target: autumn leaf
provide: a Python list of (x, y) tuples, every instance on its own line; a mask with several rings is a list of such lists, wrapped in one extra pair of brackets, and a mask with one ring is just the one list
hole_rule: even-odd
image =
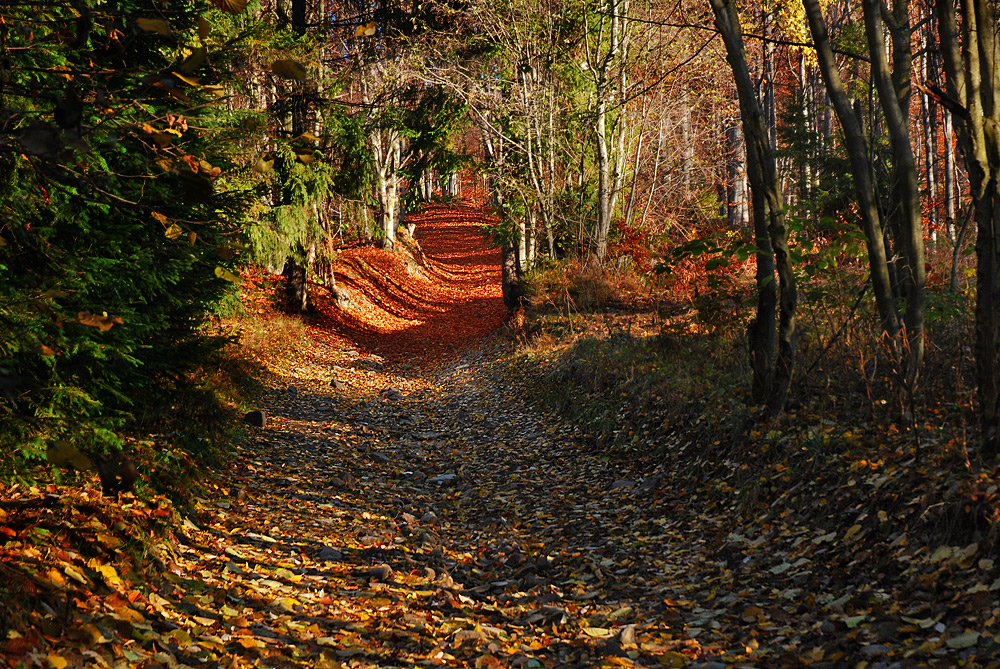
[(215, 274), (217, 277), (226, 281), (239, 284), (242, 280), (239, 276), (234, 274), (228, 270), (221, 266), (217, 266), (215, 270)]
[(101, 315), (96, 315), (86, 311), (82, 311), (77, 314), (77, 321), (81, 324), (90, 327), (96, 328), (103, 332), (111, 329), (116, 324), (122, 324), (124, 320), (120, 317), (111, 317), (105, 312)]
[(355, 32), (355, 37), (372, 36), (376, 34), (377, 28), (377, 23), (373, 21), (366, 24), (359, 25)]
[(141, 30), (147, 32), (155, 33), (169, 38), (172, 34), (169, 24), (166, 20), (145, 18), (136, 18), (136, 26)]
[(272, 62), (271, 67), (271, 71), (275, 74), (281, 77), (298, 81), (307, 81), (307, 73), (303, 65), (297, 61), (289, 59), (281, 59)]

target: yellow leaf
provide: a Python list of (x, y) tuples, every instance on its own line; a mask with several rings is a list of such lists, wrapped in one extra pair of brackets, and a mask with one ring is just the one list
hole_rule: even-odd
[(930, 560), (931, 563), (936, 563), (951, 557), (955, 550), (951, 547), (945, 546), (941, 546), (931, 555)]
[(980, 633), (975, 631), (970, 631), (950, 638), (946, 640), (946, 644), (949, 648), (956, 649), (965, 649), (975, 645), (978, 643), (980, 637)]
[(154, 33), (168, 37), (172, 34), (169, 25), (167, 21), (160, 19), (138, 18), (136, 22), (137, 27), (141, 30)]
[(271, 65), (272, 72), (278, 76), (299, 81), (305, 81), (307, 78), (307, 73), (303, 65), (294, 60), (289, 59), (275, 60)]
[(68, 665), (68, 661), (64, 658), (58, 655), (54, 654), (49, 654), (47, 658), (49, 662), (54, 669), (65, 669)]
[(979, 549), (978, 543), (973, 543), (960, 550), (955, 552), (953, 559), (954, 563), (963, 568), (969, 568), (973, 565), (974, 558)]
[(658, 656), (657, 658), (661, 665), (673, 669), (679, 669), (687, 666), (691, 663), (691, 659), (680, 653), (672, 651), (668, 651), (663, 654)]
[(161, 213), (155, 211), (151, 212), (151, 216), (165, 226), (167, 225), (168, 219), (166, 216)]
[(165, 235), (168, 239), (175, 240), (179, 238), (183, 233), (182, 228), (175, 223), (170, 225), (165, 231)]
[(196, 242), (197, 238), (197, 233), (193, 231), (191, 231), (188, 235), (189, 242), (191, 246), (194, 246)]
[(225, 90), (223, 86), (215, 85), (204, 85), (202, 89), (217, 98), (225, 97)]
[(89, 585), (88, 581), (84, 575), (68, 564), (63, 566), (63, 570), (65, 574), (74, 580), (83, 585)]
[(228, 270), (218, 265), (215, 270), (215, 275), (219, 278), (230, 282), (239, 284), (242, 280), (239, 276), (234, 274)]
[(106, 583), (113, 586), (119, 586), (123, 585), (121, 580), (114, 567), (106, 564), (102, 564), (95, 558), (88, 561), (88, 566), (98, 572)]
[[(177, 72), (172, 72), (172, 74), (185, 83), (191, 86), (196, 86), (200, 83), (200, 79), (196, 77), (191, 77), (180, 74)], [(178, 132), (177, 134), (179, 135), (182, 133)]]
[(98, 542), (105, 546), (109, 548), (116, 548), (121, 544), (121, 540), (114, 536), (103, 533), (97, 533), (96, 538)]
[(860, 532), (862, 528), (860, 524), (855, 524), (848, 529), (844, 536), (843, 540), (848, 541)]
[(46, 452), (46, 456), (49, 463), (58, 467), (71, 467), (79, 471), (89, 471), (94, 469), (93, 464), (86, 455), (81, 452), (74, 446), (68, 442), (62, 440), (49, 443)]
[(312, 149), (295, 149), (296, 158), (300, 162), (307, 165), (313, 163), (316, 159), (315, 155), (315, 151)]
[(273, 171), (275, 163), (275, 157), (270, 154), (264, 154), (258, 158), (253, 167), (254, 171), (260, 174), (267, 174)]
[(203, 42), (207, 39), (210, 33), (210, 25), (204, 17), (199, 17), (197, 23), (197, 27), (199, 39)]
[(862, 622), (867, 618), (867, 614), (860, 614), (860, 615), (849, 617), (844, 618), (845, 623), (849, 629), (855, 629)]
[(298, 140), (302, 140), (314, 142), (319, 142), (320, 138), (313, 134), (314, 133), (306, 132), (295, 138)]
[(596, 638), (603, 638), (611, 635), (610, 630), (606, 628), (594, 627), (583, 627), (583, 632), (589, 636)]
[(377, 31), (377, 22), (373, 21), (366, 24), (359, 25), (355, 33), (355, 37), (369, 36), (373, 36)]

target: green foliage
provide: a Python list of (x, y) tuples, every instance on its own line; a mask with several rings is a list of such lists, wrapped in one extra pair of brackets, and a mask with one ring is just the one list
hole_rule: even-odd
[[(306, 250), (323, 234), (318, 214), (320, 204), (332, 196), (334, 179), (331, 167), (324, 161), (318, 160), (309, 153), (297, 152), (285, 144), (279, 151), (277, 161), (284, 165), (284, 169), (275, 171), (283, 197), (281, 204), (270, 207), (262, 213), (259, 221), (248, 227), (247, 234), (254, 257), (260, 262), (280, 267), (289, 256), (298, 262), (304, 262)], [(299, 159), (303, 156), (310, 156), (311, 160), (305, 164)]]
[(189, 374), (218, 343), (198, 332), (203, 315), (228, 287), (213, 271), (234, 255), (227, 237), (236, 233), (246, 202), (246, 192), (220, 189), (220, 174), (232, 168), (232, 150), (224, 143), (229, 119), (215, 107), (219, 73), (209, 70), (195, 5), (170, 5), (167, 23), (158, 4), (139, 2), (93, 8), (83, 15), (70, 4), (9, 7), (4, 18), (11, 29), (3, 46), (8, 77), (0, 99), (0, 415), (1, 474), (43, 457), (46, 442), (59, 438), (101, 451), (121, 445), (120, 433), (186, 387)]

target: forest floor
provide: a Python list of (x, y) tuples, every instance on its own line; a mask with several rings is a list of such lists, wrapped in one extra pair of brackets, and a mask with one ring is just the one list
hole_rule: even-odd
[[(606, 454), (559, 417), (539, 411), (510, 370), (516, 355), (501, 333), (506, 313), (499, 294), (499, 253), (488, 248), (477, 228), (484, 216), (476, 209), (431, 207), (415, 221), (422, 254), (387, 254), (364, 246), (342, 252), (335, 291), (319, 291), (318, 315), (293, 355), (270, 361), (275, 379), (262, 404), (268, 418), (181, 518), (153, 501), (128, 501), (114, 514), (95, 502), (93, 491), (64, 495), (46, 511), (25, 491), (23, 505), (0, 508), (0, 532), (16, 535), (15, 515), (50, 513), (42, 528), (59, 529), (60, 517), (75, 518), (87, 545), (104, 550), (63, 550), (57, 567), (36, 576), (67, 592), (63, 608), (48, 604), (0, 646), (9, 666), (604, 667), (986, 666), (996, 654), (993, 565), (974, 545), (912, 551), (905, 531), (890, 542), (877, 539), (893, 520), (866, 507), (866, 486), (885, 487), (877, 467), (859, 466), (830, 488), (833, 506), (821, 510), (774, 505), (761, 524), (740, 529), (727, 501), (673, 481), (668, 467)], [(160, 533), (150, 556), (158, 574), (129, 571), (136, 560), (121, 525), (167, 522), (175, 524)], [(892, 517), (910, 512), (901, 501)]]

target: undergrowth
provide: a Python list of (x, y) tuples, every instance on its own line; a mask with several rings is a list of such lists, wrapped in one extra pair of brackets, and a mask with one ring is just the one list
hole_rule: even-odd
[(745, 328), (754, 310), (747, 291), (734, 283), (714, 290), (666, 293), (577, 266), (547, 267), (532, 277), (527, 323), (519, 337), (522, 377), (536, 401), (576, 424), (597, 450), (636, 463), (637, 477), (660, 471), (680, 488), (725, 500), (729, 533), (747, 526), (766, 533), (795, 513), (796, 521), (840, 531), (857, 523), (876, 563), (887, 549), (880, 543), (906, 535), (917, 545), (972, 544), (995, 551), (1000, 504), (996, 472), (969, 457), (966, 426), (973, 424), (969, 302), (965, 297), (937, 292), (928, 301), (927, 361), (919, 387), (910, 394), (901, 389), (881, 347), (875, 316), (865, 299), (844, 299), (863, 294), (863, 277), (845, 273), (825, 286), (807, 285), (799, 312), (797, 372), (785, 413), (767, 422), (750, 400)]

